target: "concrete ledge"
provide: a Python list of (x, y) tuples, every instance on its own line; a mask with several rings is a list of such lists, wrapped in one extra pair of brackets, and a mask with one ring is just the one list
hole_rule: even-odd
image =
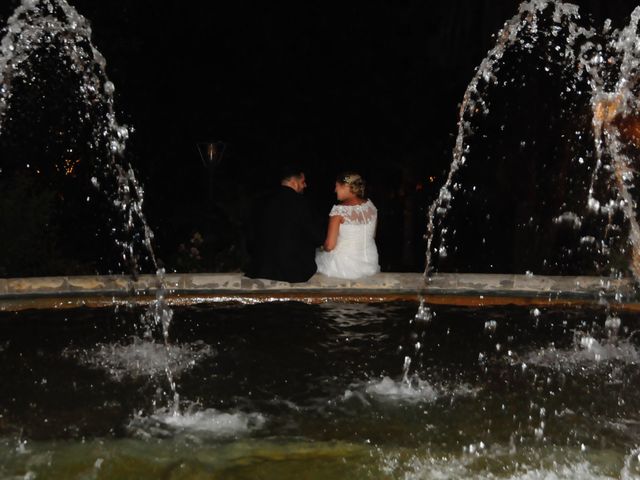
[(250, 279), (239, 273), (217, 274), (168, 274), (162, 279), (155, 275), (141, 275), (135, 280), (128, 276), (117, 275), (103, 276), (45, 277), (0, 279), (0, 312), (35, 308), (70, 308), (83, 306), (100, 307), (118, 304), (144, 304), (153, 301), (164, 283), (166, 300), (171, 304), (215, 303), (224, 302), (256, 303), (272, 301), (301, 301), (309, 303), (336, 302), (370, 302), (403, 300), (416, 301), (423, 295), (428, 303), (451, 304), (469, 306), (536, 304), (596, 305), (603, 300), (618, 298), (629, 309), (640, 309), (633, 282), (629, 279), (611, 279), (595, 277), (564, 277), (486, 274), (437, 274), (427, 282), (420, 273), (383, 273), (357, 280), (345, 280), (316, 275), (308, 282), (298, 284), (262, 279)]

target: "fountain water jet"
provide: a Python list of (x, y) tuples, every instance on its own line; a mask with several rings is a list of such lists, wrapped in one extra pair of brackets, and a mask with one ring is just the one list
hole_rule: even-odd
[[(627, 153), (629, 142), (625, 142), (625, 122), (638, 115), (638, 76), (640, 72), (640, 57), (637, 52), (640, 41), (638, 30), (640, 19), (640, 6), (632, 12), (630, 24), (623, 29), (617, 37), (613, 36), (610, 43), (620, 60), (617, 73), (618, 77), (613, 88), (609, 90), (607, 83), (598, 72), (596, 65), (603, 65), (606, 69), (615, 57), (610, 57), (606, 61), (596, 54), (584, 62), (585, 66), (591, 77), (590, 85), (592, 89), (593, 127), (596, 144), (596, 152), (597, 162), (594, 171), (594, 180), (603, 162), (603, 157), (607, 155), (610, 159), (619, 199), (618, 207), (623, 211), (630, 227), (628, 241), (632, 251), (630, 267), (636, 280), (640, 280), (640, 227), (636, 217), (635, 202), (631, 194), (633, 187), (634, 171), (632, 158)], [(589, 192), (589, 206), (599, 205), (593, 198), (593, 180)]]
[[(553, 57), (548, 53), (547, 63), (562, 66), (567, 75), (567, 90), (580, 93), (578, 83), (586, 81), (591, 89), (592, 126), (595, 139), (595, 158), (588, 198), (585, 203), (589, 211), (609, 216), (609, 227), (613, 211), (622, 211), (630, 231), (627, 241), (633, 253), (630, 268), (636, 279), (640, 279), (640, 231), (631, 194), (633, 177), (632, 163), (615, 119), (637, 114), (637, 77), (640, 61), (635, 48), (640, 40), (637, 33), (640, 7), (633, 12), (629, 26), (619, 32), (611, 30), (608, 22), (600, 35), (604, 38), (604, 45), (599, 42), (597, 31), (579, 26), (576, 22), (581, 18), (577, 6), (553, 0), (530, 0), (522, 3), (517, 14), (507, 22), (498, 34), (496, 44), (481, 63), (466, 90), (460, 107), (458, 129), (452, 160), (446, 180), (437, 197), (428, 210), (428, 217), (425, 277), (427, 281), (433, 272), (433, 255), (446, 256), (446, 243), (441, 234), (440, 244), (435, 243), (439, 228), (451, 207), (451, 203), (460, 186), (455, 181), (458, 171), (467, 163), (470, 150), (469, 138), (474, 132), (472, 120), (478, 113), (489, 115), (489, 99), (483, 94), (488, 86), (498, 84), (498, 75), (506, 52), (516, 45), (528, 52), (534, 51), (538, 42), (549, 38), (548, 42), (557, 42), (564, 34), (564, 48), (557, 46)], [(608, 186), (616, 190), (617, 201), (601, 207), (601, 203), (595, 199), (594, 187), (598, 174), (603, 169), (613, 172)], [(538, 24), (543, 18), (551, 21), (551, 27), (543, 30)], [(604, 59), (603, 52), (607, 48), (612, 49), (612, 56)], [(580, 215), (569, 212), (572, 218), (581, 219)], [(613, 86), (609, 79), (617, 76)], [(429, 316), (419, 312), (418, 318)], [(602, 236), (607, 237), (608, 229)]]
[[(640, 21), (640, 6), (634, 10), (628, 26), (620, 31), (611, 31), (610, 21), (606, 22), (601, 32), (578, 25), (580, 14), (576, 5), (554, 0), (528, 0), (521, 3), (518, 13), (506, 23), (497, 36), (496, 44), (482, 61), (466, 89), (459, 111), (458, 129), (450, 168), (444, 184), (428, 210), (428, 222), (426, 236), (426, 261), (424, 274), (427, 285), (433, 272), (433, 255), (447, 256), (443, 224), (455, 195), (461, 186), (455, 180), (458, 173), (468, 160), (470, 149), (469, 138), (474, 132), (473, 120), (479, 114), (488, 115), (490, 103), (485, 93), (488, 87), (499, 83), (498, 75), (506, 54), (511, 47), (519, 46), (526, 53), (534, 52), (538, 42), (543, 41), (550, 47), (556, 45), (546, 56), (547, 72), (550, 64), (562, 67), (567, 81), (566, 90), (581, 94), (580, 85), (586, 83), (590, 90), (591, 126), (594, 139), (594, 159), (582, 215), (571, 212), (562, 213), (557, 220), (570, 219), (578, 230), (588, 213), (604, 216), (607, 220), (600, 244), (601, 254), (611, 255), (607, 241), (612, 243), (617, 239), (611, 232), (615, 212), (622, 212), (629, 231), (625, 241), (631, 251), (629, 267), (636, 281), (640, 281), (640, 227), (636, 215), (636, 203), (632, 195), (635, 171), (629, 149), (640, 146), (638, 96), (640, 92), (640, 39), (638, 32)], [(596, 199), (595, 186), (602, 171), (610, 176), (604, 179), (610, 194), (613, 190), (614, 199), (604, 203)], [(415, 317), (416, 321), (429, 322), (435, 314), (427, 307), (423, 296)], [(407, 378), (411, 358), (405, 357), (403, 379)], [(539, 24), (542, 19), (550, 21), (552, 26), (542, 29)], [(440, 244), (433, 243), (440, 232)]]
[[(128, 266), (135, 277), (140, 270), (140, 254), (142, 250), (156, 272), (158, 295), (141, 319), (147, 337), (153, 340), (155, 328), (160, 330), (165, 347), (169, 353), (169, 330), (173, 313), (164, 300), (164, 269), (160, 267), (152, 246), (153, 234), (143, 213), (144, 190), (136, 178), (133, 168), (124, 158), (126, 143), (132, 129), (117, 122), (114, 106), (115, 85), (107, 77), (105, 58), (92, 43), (92, 32), (89, 22), (64, 0), (23, 0), (6, 23), (6, 33), (0, 42), (0, 137), (5, 132), (7, 123), (11, 121), (13, 95), (16, 85), (22, 82), (30, 85), (35, 79), (28, 78), (26, 65), (43, 55), (55, 55), (61, 64), (82, 78), (78, 92), (87, 111), (78, 113), (80, 122), (88, 123), (91, 129), (91, 139), (88, 146), (92, 162), (91, 182), (95, 188), (107, 196), (113, 207), (117, 219), (111, 219), (117, 227), (113, 232), (123, 234), (114, 240), (121, 250), (123, 266)], [(165, 371), (173, 396), (173, 409), (177, 408), (179, 398), (172, 372), (168, 364)]]
[[(132, 167), (123, 158), (131, 128), (117, 123), (114, 107), (114, 95), (115, 87), (106, 74), (106, 60), (91, 41), (92, 32), (88, 21), (64, 0), (24, 0), (8, 20), (6, 33), (0, 42), (0, 136), (6, 129), (6, 124), (11, 121), (13, 95), (15, 86), (20, 82), (30, 84), (35, 80), (27, 77), (25, 66), (42, 55), (57, 55), (62, 65), (81, 76), (82, 84), (77, 93), (88, 110), (79, 114), (79, 121), (90, 123), (92, 134), (88, 147), (93, 161), (92, 183), (98, 189), (107, 194), (121, 220), (118, 224), (124, 227), (124, 237), (115, 239), (122, 251), (122, 259), (133, 271), (137, 271), (139, 262), (136, 244), (138, 228), (143, 233), (140, 242), (155, 270), (159, 268), (152, 246), (153, 234), (143, 214), (144, 190), (137, 180)], [(91, 109), (98, 114), (91, 114)]]
[[(441, 188), (438, 196), (428, 209), (428, 223), (425, 237), (427, 242), (426, 253), (425, 274), (427, 278), (432, 272), (432, 253), (438, 253), (446, 256), (446, 248), (445, 244), (433, 249), (433, 242), (436, 233), (436, 229), (448, 211), (456, 189), (453, 182), (458, 171), (467, 161), (466, 155), (471, 151), (466, 139), (473, 133), (471, 120), (478, 113), (489, 114), (489, 106), (487, 102), (482, 96), (481, 90), (484, 85), (497, 82), (497, 73), (500, 67), (500, 63), (508, 48), (518, 42), (523, 31), (527, 30), (537, 36), (537, 22), (538, 18), (552, 2), (548, 0), (535, 0), (522, 3), (517, 14), (510, 20), (506, 22), (503, 28), (497, 35), (498, 39), (495, 46), (490, 50), (477, 69), (464, 94), (459, 111), (458, 131), (453, 152), (453, 159), (444, 184)], [(571, 20), (579, 18), (577, 9), (574, 5), (558, 3), (554, 5), (553, 16), (559, 23), (564, 20)]]

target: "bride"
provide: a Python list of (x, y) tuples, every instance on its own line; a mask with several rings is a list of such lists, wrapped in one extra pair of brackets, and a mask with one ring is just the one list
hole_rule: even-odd
[(340, 205), (334, 205), (331, 211), (327, 235), (323, 250), (319, 250), (316, 255), (316, 261), (319, 273), (333, 277), (353, 279), (372, 275), (380, 271), (378, 260), (378, 253), (374, 239), (377, 221), (377, 210), (371, 200), (365, 198), (365, 183), (361, 176), (356, 173), (348, 172), (339, 176), (336, 182), (335, 191)]

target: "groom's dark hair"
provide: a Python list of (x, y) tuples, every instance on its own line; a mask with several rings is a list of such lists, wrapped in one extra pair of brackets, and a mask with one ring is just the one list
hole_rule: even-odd
[(300, 165), (288, 164), (281, 167), (280, 172), (280, 181), (284, 181), (289, 179), (293, 177), (301, 177), (304, 173), (304, 169)]

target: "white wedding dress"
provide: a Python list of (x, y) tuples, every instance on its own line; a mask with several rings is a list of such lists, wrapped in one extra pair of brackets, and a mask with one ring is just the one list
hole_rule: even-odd
[(344, 220), (340, 226), (335, 249), (329, 252), (319, 250), (316, 255), (316, 261), (318, 272), (331, 277), (350, 279), (355, 279), (372, 275), (379, 272), (378, 253), (375, 241), (375, 233), (377, 221), (377, 210), (372, 201), (368, 200), (360, 205), (349, 206), (345, 205), (334, 205), (329, 215), (333, 216), (340, 215)]

